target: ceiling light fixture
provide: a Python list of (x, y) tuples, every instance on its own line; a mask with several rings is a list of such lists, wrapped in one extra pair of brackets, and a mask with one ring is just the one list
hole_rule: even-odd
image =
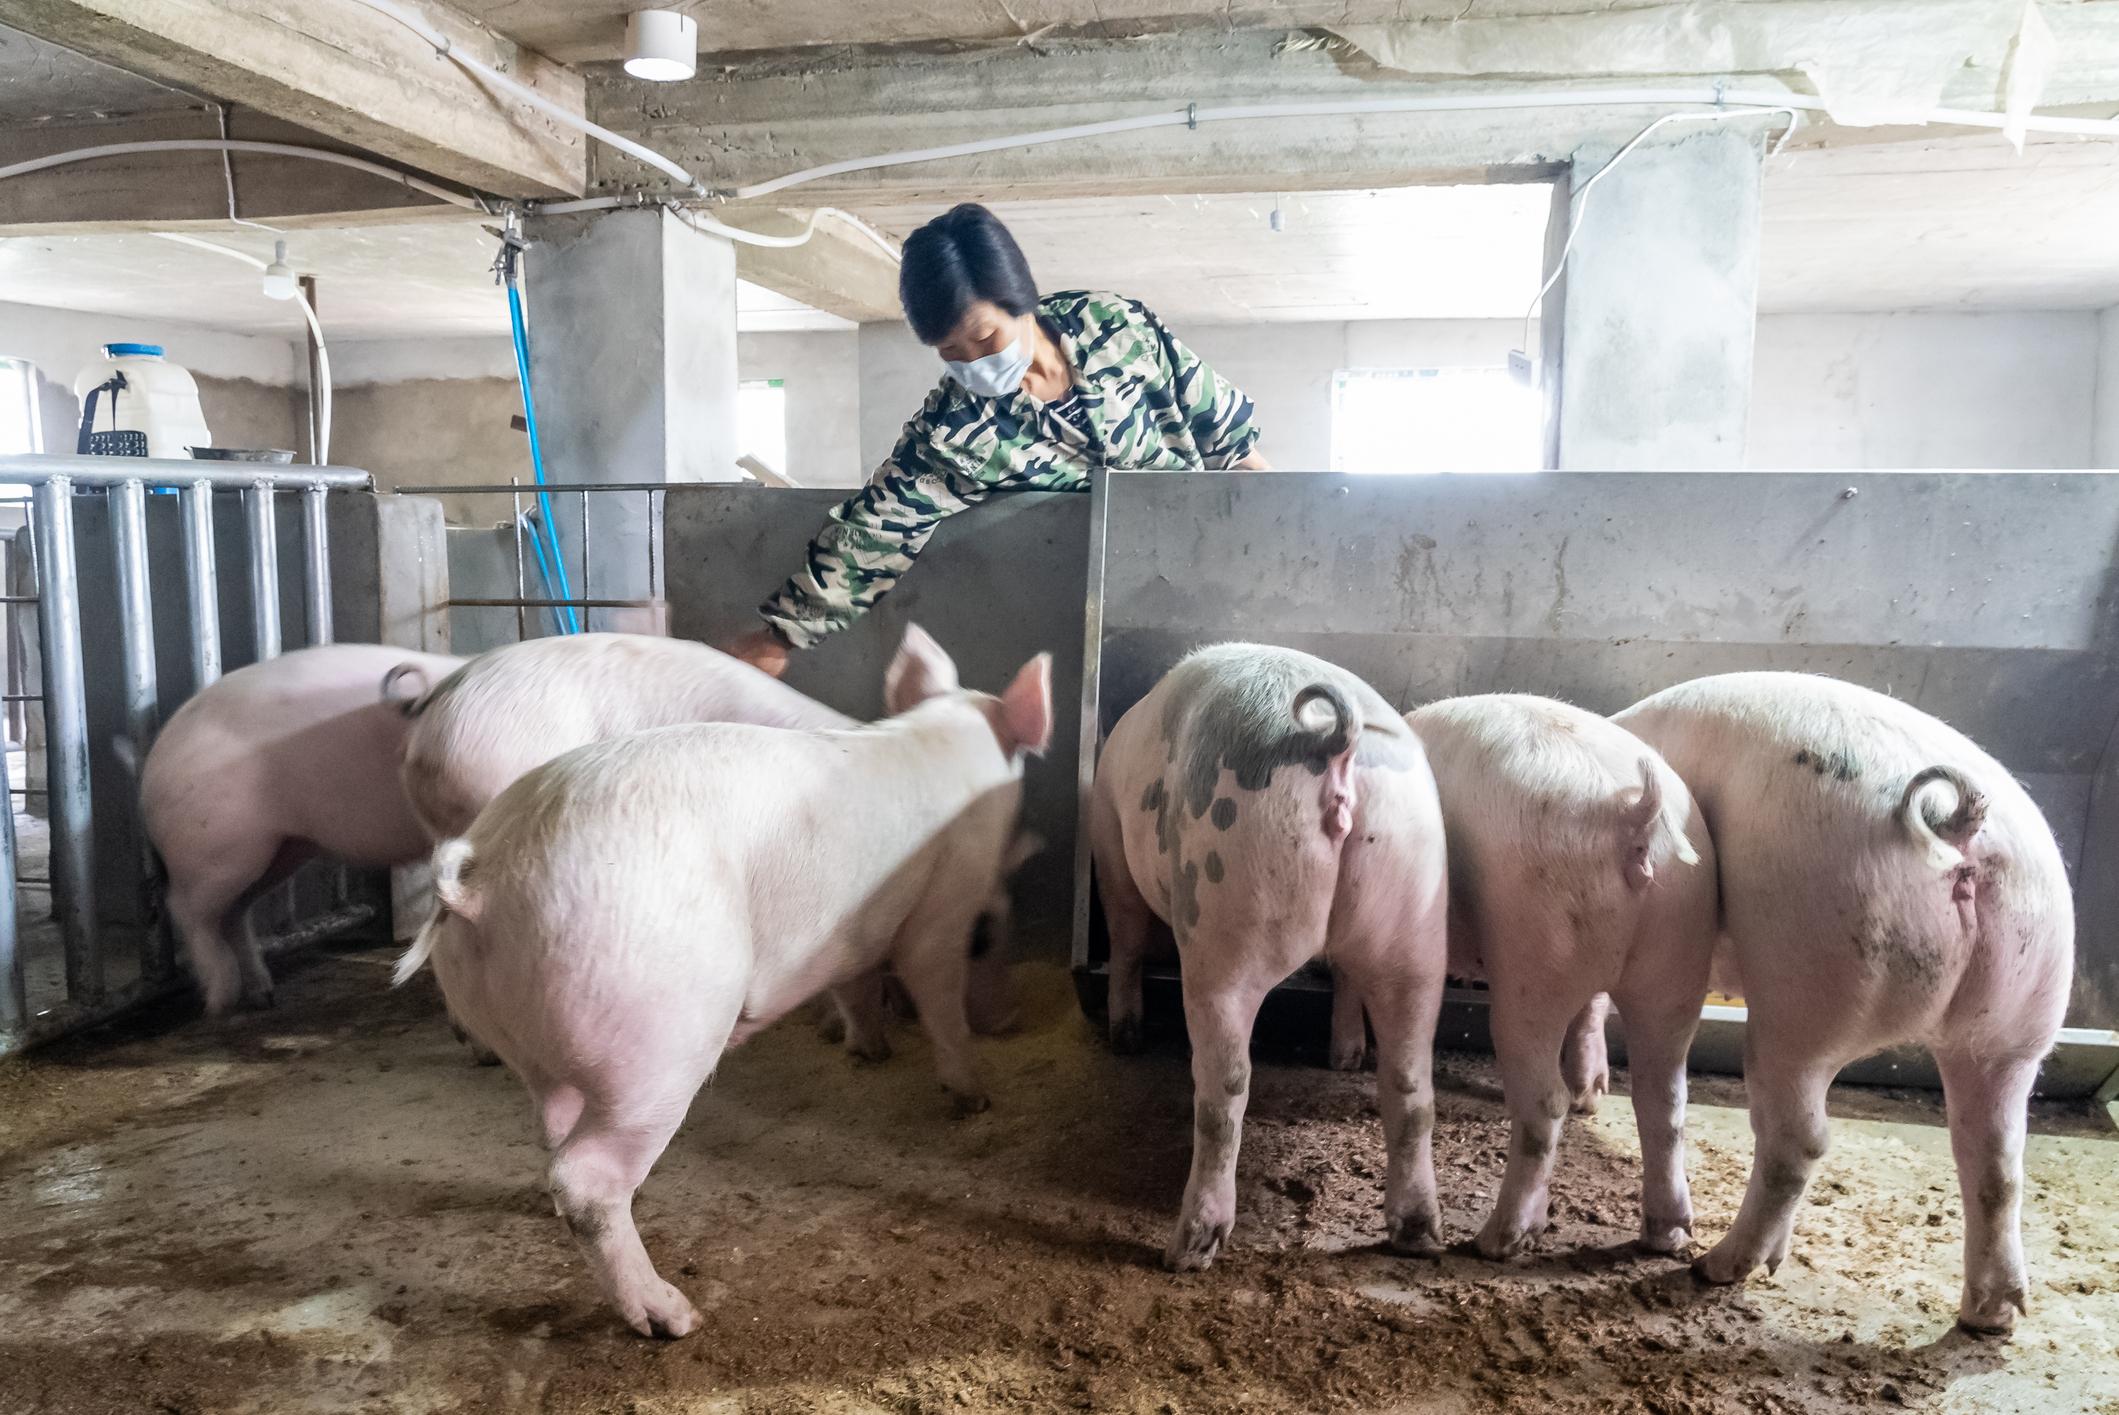
[(627, 19), (627, 56), (624, 62), (625, 71), (633, 77), (649, 81), (670, 82), (690, 79), (695, 73), (698, 48), (698, 24), (692, 16), (669, 10), (650, 9), (632, 12)]
[(264, 268), (263, 292), (267, 297), (278, 300), (287, 300), (295, 297), (298, 289), (297, 275), (287, 263), (287, 243), (283, 240), (275, 242), (275, 256), (273, 261)]

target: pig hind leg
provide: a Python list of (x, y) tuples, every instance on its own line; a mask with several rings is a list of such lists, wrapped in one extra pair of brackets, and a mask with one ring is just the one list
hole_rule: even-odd
[(1746, 1031), (1745, 1082), (1754, 1141), (1753, 1166), (1736, 1222), (1722, 1240), (1693, 1264), (1694, 1273), (1711, 1284), (1741, 1283), (1758, 1267), (1774, 1272), (1788, 1254), (1797, 1210), (1816, 1163), (1824, 1156), (1828, 1141), (1826, 1098), (1829, 1083), (1847, 1057), (1805, 1052), (1792, 1027), (1773, 1025), (1754, 1000)]
[(966, 1004), (971, 919), (953, 915), (910, 921), (900, 936), (893, 957), (893, 968), (914, 1002), (921, 1025), (933, 1045), (938, 1074), (959, 1115), (987, 1110), (990, 1101), (976, 1064)]
[[(209, 1011), (216, 1015), (229, 1009), (239, 998), (251, 1001), (255, 975), (263, 970), (262, 960), (254, 958), (256, 946), (244, 927), (247, 881), (231, 882), (225, 874), (197, 877), (172, 874), (167, 907)], [(264, 976), (264, 1001), (270, 1003), (270, 978)]]
[(1631, 1096), (1642, 1150), (1641, 1246), (1652, 1252), (1678, 1253), (1690, 1242), (1694, 1221), (1686, 1172), (1685, 1117), (1687, 1098), (1686, 1061), (1701, 1009), (1697, 997), (1668, 998), (1652, 994), (1669, 991), (1653, 979), (1645, 989), (1622, 993), (1619, 1006), (1626, 1025)]
[(826, 1040), (844, 1042), (846, 1051), (856, 1059), (878, 1063), (888, 1060), (892, 1053), (887, 1031), (884, 997), (884, 973), (880, 967), (830, 990), (827, 1017), (838, 1024), (826, 1032)]
[[(1258, 1008), (1273, 981), (1187, 977), (1183, 991), (1195, 1089), (1192, 1163), (1178, 1222), (1164, 1253), (1165, 1266), (1176, 1271), (1194, 1271), (1209, 1267), (1232, 1228), (1236, 1205), (1235, 1174), (1251, 1075), (1249, 1043)], [(1201, 968), (1200, 974), (1223, 971)]]
[(1335, 968), (1332, 977), (1332, 1003), (1329, 1063), (1332, 1069), (1346, 1071), (1359, 1070), (1367, 1062), (1369, 1054), (1367, 1021), (1360, 992), (1349, 974)]
[[(1387, 1238), (1394, 1251), (1418, 1255), (1437, 1255), (1442, 1251), (1443, 1230), (1432, 1157), (1434, 1040), (1445, 979), (1439, 967), (1423, 973), (1409, 956), (1387, 957), (1391, 945), (1407, 949), (1414, 941), (1411, 935), (1392, 937), (1381, 951), (1339, 965), (1352, 979), (1359, 979), (1357, 994), (1365, 1002), (1376, 1033), (1376, 1101), (1384, 1126), (1387, 1164), (1384, 1205)], [(1432, 951), (1438, 961), (1443, 955), (1439, 946)], [(1335, 943), (1335, 950), (1344, 955), (1345, 945)]]
[(548, 1180), (557, 1211), (576, 1240), (598, 1282), (628, 1325), (643, 1336), (676, 1338), (688, 1334), (699, 1322), (698, 1314), (684, 1294), (660, 1278), (642, 1243), (631, 1213), (632, 1198), (682, 1120), (697, 1080), (686, 1074), (681, 1087), (673, 1086), (644, 1105), (631, 1096), (623, 1109), (598, 1100), (587, 1104), (549, 1163)]
[(1511, 1123), (1511, 1138), (1502, 1185), (1493, 1210), (1475, 1241), (1479, 1252), (1492, 1260), (1506, 1259), (1523, 1251), (1548, 1226), (1550, 1181), (1562, 1125), (1570, 1105), (1570, 1087), (1560, 1057), (1574, 1011), (1566, 998), (1556, 999), (1542, 978), (1534, 988), (1496, 978), (1491, 1013), (1493, 1040)]
[(1958, 1322), (1970, 1331), (1991, 1334), (2009, 1333), (2019, 1312), (2027, 1311), (2028, 1283), (2019, 1230), (2028, 1099), (2038, 1070), (2038, 1055), (1996, 1058), (1938, 1049), (1937, 1060), (1944, 1084), (1949, 1127), (1965, 1213), (1965, 1276)]
[(1588, 1115), (1595, 1112), (1599, 1097), (1609, 1093), (1610, 1080), (1605, 1024), (1610, 1008), (1609, 997), (1600, 993), (1588, 1003), (1569, 1025), (1562, 1049), (1562, 1070), (1571, 1098), (1571, 1108), (1575, 1114)]
[(1151, 909), (1131, 873), (1115, 811), (1100, 793), (1093, 802), (1092, 837), (1097, 890), (1109, 937), (1107, 1022), (1112, 1049), (1123, 1054), (1138, 1051), (1142, 1043), (1143, 1009), (1142, 973), (1153, 921)]

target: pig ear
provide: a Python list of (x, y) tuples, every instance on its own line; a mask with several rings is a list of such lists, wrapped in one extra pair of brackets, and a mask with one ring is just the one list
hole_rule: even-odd
[(1001, 698), (1003, 724), (1018, 750), (1041, 754), (1048, 748), (1053, 722), (1051, 695), (1051, 655), (1039, 654), (1020, 670)]
[(931, 698), (957, 690), (959, 681), (955, 665), (946, 652), (918, 625), (909, 625), (900, 648), (887, 669), (884, 685), (886, 711), (892, 715), (904, 712)]

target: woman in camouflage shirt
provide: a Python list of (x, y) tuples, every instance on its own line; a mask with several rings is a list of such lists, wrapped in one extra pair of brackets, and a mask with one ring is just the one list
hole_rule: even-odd
[(910, 325), (943, 359), (948, 372), (865, 488), (834, 510), (809, 547), (804, 566), (759, 609), (766, 625), (737, 644), (736, 653), (775, 674), (784, 667), (789, 648), (804, 648), (850, 623), (883, 596), (914, 561), (939, 521), (1001, 490), (1082, 491), (1094, 470), (1264, 469), (1252, 402), (1185, 347), (1141, 303), (1115, 295), (1076, 291), (1038, 297), (1026, 261), (1006, 227), (985, 207), (966, 203), (927, 224), (905, 241), (899, 291)]

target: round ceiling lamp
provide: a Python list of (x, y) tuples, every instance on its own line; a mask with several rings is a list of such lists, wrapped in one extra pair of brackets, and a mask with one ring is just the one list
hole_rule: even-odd
[(690, 79), (695, 73), (698, 48), (698, 24), (692, 16), (669, 10), (650, 9), (632, 12), (627, 19), (627, 55), (623, 68), (633, 77), (649, 81), (670, 82)]

